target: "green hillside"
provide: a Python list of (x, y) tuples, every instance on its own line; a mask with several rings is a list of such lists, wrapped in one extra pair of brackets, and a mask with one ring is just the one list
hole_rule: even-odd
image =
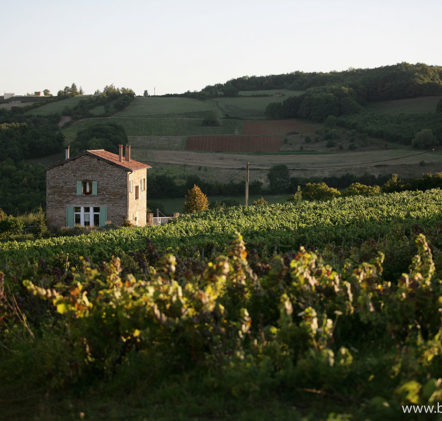
[(370, 103), (367, 107), (367, 110), (379, 113), (397, 114), (404, 113), (434, 113), (438, 103), (442, 98), (442, 96), (423, 96), (421, 97), (384, 101)]
[(77, 96), (55, 101), (50, 103), (33, 109), (27, 112), (27, 114), (32, 115), (47, 115), (56, 114), (63, 115), (63, 110), (67, 107), (73, 107), (78, 104), (82, 100), (90, 97), (87, 95), (79, 95)]
[(114, 115), (116, 118), (123, 117), (135, 117), (144, 118), (149, 116), (158, 117), (193, 117), (197, 118), (206, 115), (207, 112), (216, 111), (216, 107), (210, 102), (203, 101), (190, 98), (160, 97), (136, 97), (132, 103), (126, 108)]

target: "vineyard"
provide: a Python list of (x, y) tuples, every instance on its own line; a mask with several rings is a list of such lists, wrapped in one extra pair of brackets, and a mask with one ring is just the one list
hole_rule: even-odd
[(218, 135), (216, 136), (192, 136), (187, 139), (186, 150), (191, 151), (224, 152), (238, 152), (242, 153), (249, 152), (278, 152), (283, 139), (277, 136), (252, 136)]
[(0, 411), (8, 419), (76, 419), (127, 418), (137, 419), (262, 420), (268, 419), (319, 420), (359, 420), (402, 419), (401, 404), (435, 405), (442, 400), (442, 254), (442, 191), (436, 189), (423, 192), (402, 192), (369, 197), (358, 196), (323, 202), (304, 202), (221, 209), (183, 216), (170, 224), (158, 227), (132, 228), (19, 243), (12, 242), (0, 244)]

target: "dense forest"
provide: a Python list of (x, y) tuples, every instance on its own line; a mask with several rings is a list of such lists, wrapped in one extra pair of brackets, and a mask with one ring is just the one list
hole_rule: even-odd
[(63, 147), (64, 138), (58, 128), (58, 124), (59, 118), (55, 116), (36, 116), (28, 115), (19, 109), (15, 109), (11, 111), (0, 110), (0, 161), (9, 158), (16, 160), (41, 157), (61, 151)]
[(262, 76), (245, 76), (231, 80), (223, 84), (210, 85), (201, 90), (200, 95), (210, 97), (222, 95), (231, 96), (237, 95), (239, 91), (248, 91), (273, 89), (306, 90), (311, 88), (334, 85), (339, 86), (346, 86), (354, 90), (359, 101), (372, 101), (392, 99), (409, 98), (425, 95), (442, 95), (442, 67), (423, 64), (415, 64), (401, 63), (399, 64), (370, 69), (350, 69), (346, 71), (319, 72), (310, 73), (298, 71), (286, 74)]

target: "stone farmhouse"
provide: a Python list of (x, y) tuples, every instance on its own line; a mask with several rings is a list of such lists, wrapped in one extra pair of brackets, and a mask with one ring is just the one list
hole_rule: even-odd
[(127, 221), (137, 226), (146, 226), (147, 197), (146, 186), (147, 169), (151, 166), (131, 159), (131, 145), (126, 145), (123, 157), (123, 145), (119, 145), (119, 155), (103, 150), (88, 150), (70, 159), (70, 148), (67, 147), (64, 161), (46, 170), (46, 214), (49, 227), (62, 227), (87, 226), (94, 227), (110, 224), (121, 225)]

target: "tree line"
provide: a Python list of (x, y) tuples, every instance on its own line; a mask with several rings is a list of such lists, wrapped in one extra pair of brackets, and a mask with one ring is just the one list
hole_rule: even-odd
[(409, 98), (425, 95), (442, 95), (442, 66), (432, 66), (420, 63), (416, 64), (400, 63), (399, 64), (369, 69), (351, 69), (339, 72), (335, 71), (327, 72), (305, 72), (297, 71), (285, 74), (262, 76), (245, 76), (230, 80), (223, 84), (210, 85), (201, 90), (200, 94), (207, 97), (234, 94), (240, 91), (266, 90), (271, 89), (306, 90), (310, 88), (333, 85), (346, 86), (355, 90), (358, 100), (375, 101), (392, 99)]

